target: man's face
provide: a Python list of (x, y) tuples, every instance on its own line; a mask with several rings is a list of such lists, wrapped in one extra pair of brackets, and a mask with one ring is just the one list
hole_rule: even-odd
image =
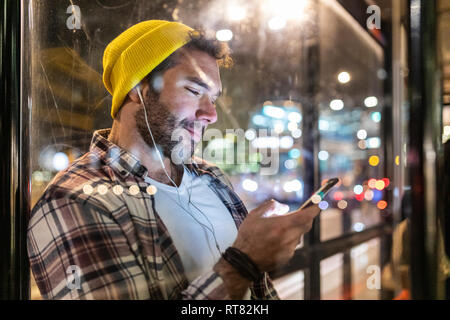
[[(172, 151), (181, 139), (190, 146), (189, 154), (184, 154), (184, 159), (192, 156), (196, 145), (200, 140), (208, 124), (216, 122), (217, 118), (215, 102), (221, 92), (221, 84), (218, 65), (215, 59), (203, 51), (183, 49), (175, 66), (165, 71), (163, 75), (154, 79), (153, 83), (146, 89), (143, 97), (147, 110), (147, 118), (156, 144), (160, 146), (165, 156), (170, 157)], [(143, 107), (135, 115), (137, 128), (146, 143), (154, 147), (147, 127)], [(174, 136), (177, 141), (172, 141)]]

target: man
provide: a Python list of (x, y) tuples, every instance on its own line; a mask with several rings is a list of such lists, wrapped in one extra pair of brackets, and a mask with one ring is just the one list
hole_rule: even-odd
[[(185, 161), (192, 158), (194, 145), (199, 142), (207, 125), (218, 120), (214, 104), (221, 91), (219, 64), (228, 64), (229, 58), (225, 47), (181, 23), (154, 20), (142, 22), (128, 29), (111, 42), (105, 50), (103, 82), (113, 97), (111, 113), (114, 120), (112, 129), (98, 130), (94, 134), (89, 152), (73, 162), (69, 167), (56, 175), (32, 211), (28, 235), (29, 258), (36, 282), (44, 299), (230, 299), (278, 299), (266, 272), (290, 260), (301, 236), (311, 228), (312, 221), (319, 211), (318, 206), (281, 216), (265, 217), (284, 206), (274, 201), (268, 201), (248, 214), (243, 204), (224, 175), (217, 167), (195, 158), (193, 162)], [(174, 132), (182, 133), (173, 139)]]

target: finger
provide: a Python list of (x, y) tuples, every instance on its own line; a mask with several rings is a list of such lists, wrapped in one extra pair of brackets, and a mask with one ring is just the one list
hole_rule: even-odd
[(291, 221), (294, 225), (308, 223), (312, 220), (319, 214), (321, 210), (320, 209), (317, 205), (313, 205), (304, 209), (294, 211), (284, 216), (291, 220)]
[(300, 214), (316, 216), (321, 212), (321, 210), (318, 205), (313, 205), (299, 211)]
[(266, 211), (265, 215), (263, 216), (266, 217), (281, 216), (287, 214), (289, 211), (289, 206), (285, 204), (275, 201), (275, 206)]
[(321, 210), (317, 204), (314, 204), (303, 209), (299, 209), (292, 212), (292, 213), (296, 213), (298, 215), (311, 215), (316, 216)]
[(268, 212), (272, 212), (276, 207), (276, 203), (278, 203), (274, 200), (272, 199), (265, 202), (261, 205), (250, 212), (252, 215), (257, 216), (261, 216), (267, 213)]

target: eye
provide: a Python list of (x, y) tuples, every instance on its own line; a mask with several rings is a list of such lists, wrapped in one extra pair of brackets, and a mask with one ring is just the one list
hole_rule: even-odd
[(185, 89), (192, 93), (192, 94), (196, 96), (200, 95), (200, 92), (197, 91), (193, 89), (186, 87), (185, 88)]

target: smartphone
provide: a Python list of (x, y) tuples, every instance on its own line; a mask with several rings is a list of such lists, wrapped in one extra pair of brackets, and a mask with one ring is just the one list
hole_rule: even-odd
[(333, 186), (334, 186), (339, 182), (339, 178), (333, 178), (331, 179), (330, 179), (320, 188), (305, 202), (303, 204), (298, 210), (300, 210), (308, 207), (314, 204), (312, 199), (316, 196), (320, 196), (321, 200), (323, 200), (325, 196), (330, 190)]

